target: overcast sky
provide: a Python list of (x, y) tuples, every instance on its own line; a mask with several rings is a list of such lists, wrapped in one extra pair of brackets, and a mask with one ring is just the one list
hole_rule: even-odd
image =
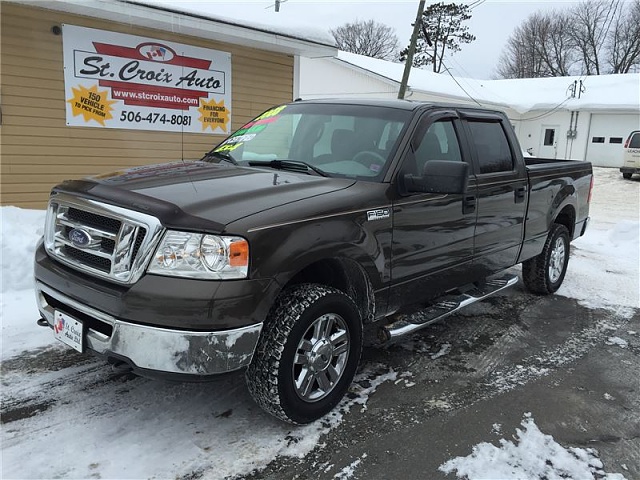
[[(145, 0), (150, 3), (164, 4), (173, 8), (266, 24), (309, 26), (324, 31), (358, 19), (364, 20), (373, 19), (394, 28), (402, 46), (408, 45), (412, 30), (411, 24), (415, 18), (419, 1), (362, 0), (358, 1), (341, 1), (285, 0), (277, 14), (272, 6), (275, 0), (232, 1), (202, 0)], [(532, 13), (539, 10), (563, 9), (577, 2), (550, 0), (524, 1), (484, 0), (465, 0), (458, 3), (476, 4), (472, 11), (473, 17), (468, 23), (470, 32), (477, 37), (476, 41), (463, 47), (462, 51), (444, 61), (456, 76), (484, 79), (493, 78), (499, 57), (504, 45), (512, 30)], [(433, 0), (427, 0), (426, 4), (433, 3)]]

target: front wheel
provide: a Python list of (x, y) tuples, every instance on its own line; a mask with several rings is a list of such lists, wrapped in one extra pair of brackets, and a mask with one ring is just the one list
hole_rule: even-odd
[(359, 312), (353, 301), (344, 293), (334, 288), (316, 284), (301, 284), (284, 291), (278, 298), (265, 324), (251, 363), (247, 370), (246, 377), (248, 388), (256, 403), (269, 413), (289, 423), (306, 424), (323, 416), (335, 407), (345, 394), (357, 370), (362, 348), (362, 325)]
[(632, 173), (622, 173), (623, 178), (626, 179), (631, 179), (632, 175)]
[(550, 231), (542, 251), (539, 255), (522, 263), (522, 270), (524, 283), (527, 289), (534, 293), (543, 294), (551, 294), (558, 290), (562, 283), (565, 276), (569, 259), (570, 249), (569, 230), (563, 225), (557, 224), (553, 224)]

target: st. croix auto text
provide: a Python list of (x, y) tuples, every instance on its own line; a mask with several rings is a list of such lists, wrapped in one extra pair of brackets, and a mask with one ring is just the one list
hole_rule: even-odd
[(120, 122), (140, 123), (147, 122), (145, 123), (153, 124), (158, 123), (174, 125), (184, 125), (186, 126), (191, 125), (192, 116), (186, 115), (171, 115), (156, 113), (150, 113), (144, 116), (139, 112), (129, 111), (122, 111), (120, 115)]

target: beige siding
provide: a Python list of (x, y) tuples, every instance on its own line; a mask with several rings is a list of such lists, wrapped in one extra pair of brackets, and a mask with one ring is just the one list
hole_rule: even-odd
[(230, 52), (232, 56), (233, 130), (272, 105), (290, 101), (293, 94), (293, 58), (287, 55), (247, 48), (154, 30), (3, 2), (1, 20), (1, 103), (2, 107), (0, 189), (0, 204), (44, 209), (50, 188), (60, 181), (143, 164), (198, 158), (224, 137), (211, 134), (198, 134), (73, 127), (66, 127), (62, 37), (51, 34), (51, 27), (64, 23), (148, 37)]

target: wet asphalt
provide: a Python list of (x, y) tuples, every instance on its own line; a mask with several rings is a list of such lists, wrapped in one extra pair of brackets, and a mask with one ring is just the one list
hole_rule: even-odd
[[(350, 479), (450, 479), (456, 477), (439, 472), (438, 467), (453, 457), (470, 455), (473, 446), (481, 442), (498, 443), (500, 438), (511, 440), (526, 413), (530, 413), (542, 432), (553, 436), (563, 447), (596, 448), (607, 473), (621, 473), (629, 480), (640, 479), (640, 312), (636, 310), (631, 318), (608, 311), (583, 308), (576, 300), (557, 295), (541, 297), (526, 293), (520, 284), (505, 293), (473, 306), (461, 314), (429, 327), (391, 347), (365, 349), (363, 365), (385, 372), (390, 368), (398, 374), (396, 382), (384, 382), (369, 400), (365, 409), (352, 409), (342, 424), (327, 435), (322, 444), (303, 459), (278, 459), (249, 479), (332, 479), (355, 461), (359, 460)], [(628, 342), (625, 348), (607, 341), (615, 337)]]
[[(324, 435), (317, 447), (303, 458), (279, 457), (250, 476), (237, 478), (278, 480), (283, 479), (452, 479), (437, 468), (452, 457), (469, 455), (477, 443), (511, 439), (526, 413), (530, 413), (542, 432), (551, 435), (564, 447), (596, 448), (607, 473), (621, 473), (629, 480), (640, 480), (640, 310), (620, 312), (582, 307), (576, 300), (557, 295), (542, 297), (527, 293), (521, 283), (442, 322), (430, 326), (390, 346), (365, 348), (359, 377), (350, 394), (354, 398), (382, 375), (395, 377), (380, 384), (364, 405), (355, 404), (344, 415), (341, 423)], [(37, 381), (42, 372), (59, 372), (41, 385), (43, 393), (31, 398), (4, 396), (0, 418), (4, 427), (21, 428), (23, 420), (46, 414), (54, 407), (67, 409), (64, 391), (77, 390), (76, 401), (90, 403), (88, 412), (110, 410), (110, 401), (126, 402), (137, 386), (173, 396), (182, 389), (150, 383), (130, 375), (108, 374), (108, 368), (90, 356), (46, 348), (2, 362), (3, 374), (22, 375), (26, 382)], [(243, 398), (247, 397), (241, 377), (224, 384)], [(193, 480), (211, 477), (216, 468), (198, 471), (177, 478)], [(195, 386), (184, 389), (195, 394), (203, 389), (214, 394), (216, 387)], [(357, 460), (351, 476), (337, 476)], [(93, 396), (93, 391), (106, 395), (105, 405)], [(79, 368), (94, 373), (81, 376), (73, 373)], [(297, 441), (295, 426), (289, 435), (292, 443)], [(199, 408), (196, 401), (193, 416), (198, 417)], [(130, 409), (136, 410), (134, 395)]]

